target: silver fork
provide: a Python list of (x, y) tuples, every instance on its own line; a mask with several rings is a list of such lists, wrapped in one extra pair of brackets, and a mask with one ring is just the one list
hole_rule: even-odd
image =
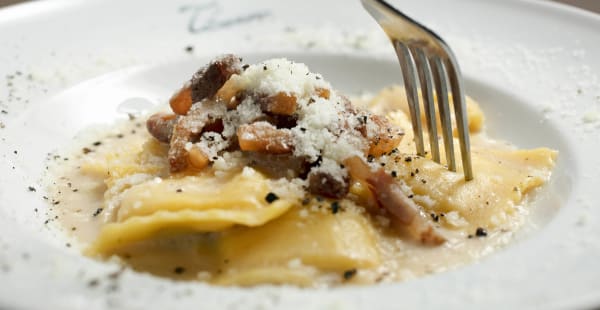
[(435, 113), (433, 90), (434, 84), (440, 118), (448, 169), (456, 172), (456, 167), (448, 93), (448, 86), (450, 86), (462, 158), (464, 176), (466, 181), (472, 180), (473, 175), (470, 152), (469, 134), (466, 113), (466, 109), (460, 69), (453, 53), (449, 46), (435, 33), (382, 0), (361, 0), (364, 7), (375, 19), (387, 34), (392, 42), (399, 60), (406, 90), (416, 147), (417, 155), (425, 156), (425, 151), (418, 93), (418, 83), (421, 89), (426, 118), (431, 154), (434, 161), (440, 163), (440, 155), (437, 134), (437, 120)]

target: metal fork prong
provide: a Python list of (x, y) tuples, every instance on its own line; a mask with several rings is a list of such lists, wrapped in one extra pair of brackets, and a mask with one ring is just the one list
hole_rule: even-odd
[(414, 135), (414, 139), (418, 155), (424, 156), (425, 152), (423, 140), (423, 134), (417, 88), (416, 81), (417, 83), (417, 75), (414, 60), (408, 47), (404, 44), (395, 40), (394, 45), (400, 65), (405, 86)]
[(465, 98), (462, 85), (462, 81), (459, 69), (451, 61), (447, 61), (447, 68), (449, 76), (449, 80), (452, 92), (452, 98), (456, 123), (460, 144), (463, 170), (466, 181), (473, 180), (473, 175), (470, 151), (469, 130), (466, 112)]
[(433, 63), (434, 79), (436, 87), (436, 92), (438, 107), (438, 112), (439, 110), (443, 138), (448, 169), (455, 172), (456, 168), (452, 131), (452, 126), (451, 122), (448, 98), (447, 77), (446, 69), (442, 61), (439, 57), (435, 57), (432, 59)]
[(435, 162), (440, 163), (440, 156), (437, 132), (437, 119), (436, 119), (433, 93), (432, 74), (430, 65), (424, 52), (418, 48), (411, 48), (418, 70), (421, 89), (421, 95), (426, 116), (426, 122), (429, 135), (430, 150), (432, 158)]

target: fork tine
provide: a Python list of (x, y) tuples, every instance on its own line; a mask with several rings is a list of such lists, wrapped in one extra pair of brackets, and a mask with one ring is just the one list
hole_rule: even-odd
[(424, 108), (427, 122), (426, 122), (429, 135), (430, 149), (432, 156), (432, 158), (435, 162), (440, 163), (440, 157), (437, 132), (437, 121), (435, 111), (433, 94), (432, 75), (431, 68), (424, 52), (418, 48), (411, 48), (416, 62), (418, 71)]
[(447, 64), (450, 85), (452, 92), (452, 96), (455, 116), (460, 144), (463, 169), (464, 176), (466, 181), (473, 179), (470, 150), (470, 144), (468, 130), (468, 126), (463, 88), (458, 67), (454, 65), (452, 59), (448, 59)]
[(448, 99), (447, 78), (447, 74), (446, 69), (442, 61), (439, 57), (434, 57), (433, 60), (434, 79), (436, 87), (436, 91), (438, 106), (442, 128), (442, 132), (448, 169), (455, 172), (456, 170), (452, 131)]
[[(408, 100), (415, 139), (417, 154), (424, 156), (422, 129), (417, 83), (421, 86), (425, 112), (429, 131), (432, 156), (432, 160), (440, 159), (437, 131), (437, 120), (433, 95), (434, 88), (436, 96), (439, 113), (448, 169), (455, 172), (457, 170), (455, 157), (451, 115), (448, 97), (448, 88), (452, 93), (452, 100), (459, 140), (464, 175), (466, 181), (473, 179), (468, 124), (460, 68), (449, 45), (436, 33), (392, 6), (384, 0), (361, 0), (364, 7), (384, 30), (392, 42), (401, 66)], [(416, 71), (418, 71), (419, 81), (416, 80)], [(433, 76), (433, 88), (431, 81)]]
[(416, 83), (417, 79), (415, 64), (412, 56), (408, 47), (399, 41), (393, 41), (394, 45), (401, 68), (406, 91), (411, 118), (415, 142), (418, 155), (423, 156), (425, 155), (422, 125), (420, 115), (420, 110)]

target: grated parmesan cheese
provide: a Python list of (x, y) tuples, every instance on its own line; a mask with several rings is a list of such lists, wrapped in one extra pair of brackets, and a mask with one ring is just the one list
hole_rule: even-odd
[[(259, 96), (247, 96), (234, 109), (227, 111), (222, 103), (211, 103), (194, 105), (189, 113), (198, 115), (193, 126), (200, 128), (211, 119), (223, 118), (223, 133), (208, 132), (201, 134), (200, 141), (195, 144), (214, 164), (235, 139), (238, 128), (244, 124), (255, 123), (268, 116), (261, 109), (261, 105), (258, 101), (261, 96), (274, 96), (282, 92), (295, 97), (296, 107), (294, 115), (296, 126), (290, 129), (279, 128), (278, 130), (289, 132), (294, 147), (293, 155), (300, 158), (306, 158), (311, 162), (319, 162), (319, 167), (312, 168), (332, 176), (342, 183), (348, 172), (340, 167), (340, 163), (347, 158), (357, 156), (364, 159), (364, 151), (368, 146), (367, 141), (357, 129), (362, 124), (356, 113), (349, 113), (347, 100), (331, 89), (331, 85), (318, 74), (311, 73), (306, 65), (281, 58), (265, 61), (248, 67), (239, 74), (234, 75), (229, 79), (236, 88)], [(367, 126), (367, 135), (372, 137), (378, 132), (375, 123)], [(255, 140), (254, 131), (245, 131), (242, 139)], [(328, 95), (319, 96), (319, 89), (328, 90)], [(360, 117), (365, 119), (370, 115), (366, 112), (360, 112)], [(185, 149), (189, 151), (193, 145), (187, 142)], [(191, 130), (198, 130), (193, 128), (187, 128)], [(218, 166), (224, 167), (223, 163)]]
[(258, 64), (250, 65), (241, 75), (235, 75), (231, 77), (232, 81), (243, 89), (252, 89), (259, 93), (270, 95), (280, 93), (294, 94), (300, 98), (307, 98), (311, 96), (316, 88), (331, 89), (331, 85), (327, 82), (318, 74), (311, 73), (305, 64), (292, 62), (284, 58), (271, 59)]

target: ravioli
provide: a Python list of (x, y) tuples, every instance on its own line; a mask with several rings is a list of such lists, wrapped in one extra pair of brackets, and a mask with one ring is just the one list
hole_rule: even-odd
[[(72, 216), (70, 226), (96, 225), (97, 229), (84, 243), (86, 254), (98, 258), (118, 257), (123, 263), (137, 270), (181, 280), (198, 280), (220, 285), (292, 284), (302, 286), (324, 286), (354, 283), (370, 284), (385, 281), (397, 281), (455, 267), (473, 260), (505, 244), (507, 233), (517, 230), (524, 219), (527, 199), (550, 179), (558, 152), (544, 147), (521, 150), (485, 137), (485, 115), (477, 102), (467, 97), (467, 114), (470, 130), (474, 179), (465, 182), (460, 161), (457, 172), (447, 171), (442, 147), (441, 163), (434, 162), (430, 155), (416, 156), (404, 89), (396, 86), (386, 88), (369, 101), (354, 100), (355, 108), (318, 75), (310, 73), (306, 67), (278, 59), (240, 69), (235, 58), (228, 57), (212, 63), (239, 82), (200, 88), (207, 97), (192, 103), (195, 83), (210, 83), (201, 75), (203, 68), (170, 100), (176, 115), (155, 114), (148, 128), (152, 136), (144, 132), (113, 139), (73, 163), (65, 180), (85, 179), (103, 191), (103, 197), (59, 188), (55, 191), (77, 196), (92, 217)], [(418, 209), (416, 216), (444, 239), (432, 246), (410, 237), (406, 223), (382, 205), (371, 184), (356, 178), (345, 164), (350, 155), (370, 160), (367, 166), (391, 176), (400, 193)], [(122, 128), (122, 132), (132, 132), (141, 125), (133, 121)], [(211, 108), (204, 112), (198, 104), (207, 100)], [(242, 84), (256, 89), (231, 89)], [(293, 77), (279, 84), (288, 75)]]
[(328, 211), (322, 212), (307, 212), (303, 217), (297, 207), (284, 216), (265, 225), (255, 228), (238, 228), (224, 233), (220, 242), (220, 254), (230, 262), (228, 267), (238, 269), (253, 267), (286, 266), (291, 260), (298, 259), (304, 264), (317, 267), (324, 270), (334, 270), (341, 271), (353, 268), (366, 268), (375, 267), (380, 261), (379, 255), (376, 248), (373, 229), (365, 216), (354, 211), (346, 211), (335, 215)]
[(296, 191), (284, 188), (275, 189), (283, 198), (269, 203), (265, 198), (275, 186), (259, 173), (247, 167), (243, 172), (230, 179), (224, 180), (207, 177), (186, 176), (182, 178), (159, 180), (151, 180), (134, 186), (122, 192), (115, 221), (104, 226), (91, 249), (91, 253), (105, 253), (124, 245), (160, 234), (182, 233), (180, 231), (195, 231), (202, 232), (221, 231), (234, 225), (259, 226), (283, 214), (291, 207), (298, 204), (299, 196)]
[[(473, 138), (471, 150), (473, 169), (477, 177), (470, 181), (465, 181), (462, 174), (449, 171), (445, 166), (445, 154), (442, 146), (440, 153), (442, 165), (432, 161), (430, 155), (423, 157), (415, 156), (410, 123), (405, 113), (391, 112), (392, 121), (406, 130), (406, 136), (398, 147), (398, 152), (385, 159), (387, 170), (395, 172), (406, 184), (416, 197), (414, 198), (428, 213), (439, 214), (454, 212), (460, 216), (460, 220), (450, 221), (449, 226), (458, 225), (473, 231), (478, 227), (499, 228), (511, 219), (510, 215), (514, 213), (528, 192), (544, 184), (551, 174), (557, 155), (556, 151), (546, 148), (539, 148), (527, 150), (521, 150), (486, 142), (476, 135), (481, 126), (471, 127)], [(381, 94), (384, 98), (372, 100), (379, 104), (394, 105), (389, 96), (401, 92), (392, 87)], [(479, 106), (473, 101), (469, 101), (473, 112), (468, 115), (470, 124), (473, 117), (478, 122), (484, 121)], [(454, 148), (460, 155), (460, 148), (458, 140), (454, 138)], [(458, 172), (462, 171), (462, 164), (457, 154)], [(428, 142), (428, 135), (423, 138)]]

